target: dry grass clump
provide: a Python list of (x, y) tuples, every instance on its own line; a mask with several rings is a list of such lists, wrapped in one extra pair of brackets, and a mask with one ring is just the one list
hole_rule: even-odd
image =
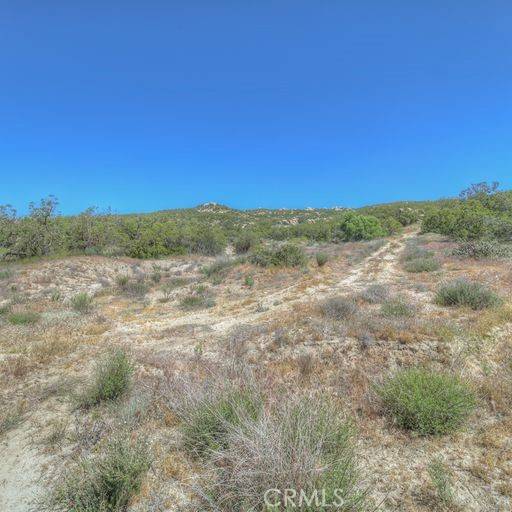
[(218, 257), (214, 262), (209, 265), (202, 267), (201, 271), (206, 277), (219, 279), (223, 277), (227, 272), (231, 268), (239, 263), (241, 259), (231, 259), (224, 257)]
[(114, 401), (125, 395), (131, 386), (134, 367), (127, 355), (123, 350), (119, 349), (110, 353), (101, 360), (96, 367), (92, 384), (86, 388), (75, 397), (76, 405), (82, 408), (88, 408), (100, 404), (101, 402)]
[(435, 491), (437, 500), (443, 505), (449, 506), (454, 500), (454, 496), (452, 476), (450, 472), (440, 459), (433, 459), (428, 466), (428, 472), (430, 479)]
[(49, 497), (40, 505), (40, 509), (50, 512), (58, 511), (87, 512), (122, 512), (126, 510), (132, 496), (139, 492), (142, 484), (143, 477), (150, 467), (151, 460), (148, 448), (143, 442), (134, 442), (128, 438), (120, 437), (109, 441), (100, 453), (79, 459), (73, 467), (67, 469), (55, 483)]
[(440, 435), (448, 433), (458, 428), (472, 412), (476, 404), (475, 394), (465, 383), (455, 376), (431, 371), (419, 368), (412, 368), (400, 371), (377, 388), (377, 392), (381, 399), (385, 409), (398, 426), (410, 430), (419, 435)]
[[(233, 512), (241, 510), (292, 510), (296, 507), (305, 510), (343, 510), (355, 512), (365, 510), (366, 494), (361, 490), (357, 462), (357, 456), (353, 442), (353, 427), (344, 418), (340, 411), (330, 402), (303, 397), (289, 398), (266, 410), (257, 418), (244, 417), (240, 424), (232, 425), (227, 432), (226, 446), (212, 454), (212, 475), (201, 494), (208, 497), (204, 504), (206, 509)], [(286, 488), (296, 490), (296, 496), (284, 502)], [(264, 500), (266, 491), (271, 506)]]
[(354, 316), (358, 310), (358, 306), (353, 297), (344, 297), (340, 296), (330, 298), (320, 303), (319, 307), (322, 314), (327, 318), (331, 320), (340, 321), (346, 320)]
[(443, 306), (468, 306), (474, 310), (479, 310), (495, 306), (501, 303), (501, 299), (491, 290), (484, 285), (480, 283), (468, 280), (464, 278), (460, 278), (451, 282), (441, 285), (437, 291), (435, 299), (436, 303)]
[(211, 373), (203, 380), (173, 375), (167, 375), (164, 394), (166, 407), (181, 420), (180, 429), (183, 435), (184, 446), (192, 455), (202, 457), (225, 446), (227, 432), (234, 425), (240, 424), (245, 417), (254, 418), (260, 414), (262, 405), (261, 393), (249, 375), (245, 378), (230, 378), (227, 374), (223, 373)]
[(389, 295), (389, 290), (387, 286), (380, 284), (373, 284), (368, 287), (359, 294), (361, 300), (370, 304), (379, 304), (383, 302), (388, 299)]
[(0, 436), (15, 428), (19, 426), (23, 421), (25, 411), (26, 407), (24, 403), (20, 402), (13, 405), (6, 406), (0, 410)]
[(130, 297), (143, 298), (147, 294), (149, 290), (149, 286), (145, 281), (143, 277), (132, 280), (129, 276), (125, 275), (121, 275), (116, 278), (116, 284), (118, 288), (121, 293)]

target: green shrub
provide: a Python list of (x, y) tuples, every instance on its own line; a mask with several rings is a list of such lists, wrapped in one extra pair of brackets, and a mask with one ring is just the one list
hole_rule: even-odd
[(71, 305), (74, 310), (82, 314), (90, 313), (92, 309), (93, 305), (93, 298), (85, 292), (81, 292), (71, 298)]
[(127, 393), (131, 386), (134, 368), (129, 358), (123, 350), (119, 349), (110, 353), (99, 362), (96, 368), (92, 384), (76, 397), (77, 407), (88, 408), (99, 404), (103, 402), (115, 401)]
[(274, 253), (272, 249), (265, 247), (259, 247), (253, 251), (248, 260), (253, 264), (263, 267), (273, 266), (273, 259)]
[(406, 271), (411, 273), (430, 272), (438, 270), (442, 266), (439, 260), (435, 258), (416, 258), (405, 262), (404, 267)]
[(488, 258), (503, 258), (512, 257), (512, 247), (492, 240), (482, 240), (478, 241), (474, 241), (461, 243), (452, 251), (452, 255), (465, 258), (481, 259)]
[(475, 397), (472, 391), (459, 379), (453, 376), (417, 368), (400, 371), (377, 389), (379, 395), (387, 412), (400, 427), (410, 430), (420, 435), (439, 435), (448, 433), (459, 427), (475, 408)]
[(335, 228), (335, 238), (344, 241), (354, 241), (369, 240), (385, 236), (386, 232), (382, 226), (378, 218), (370, 215), (361, 215), (353, 212), (343, 213)]
[(415, 309), (413, 305), (407, 301), (404, 297), (399, 296), (383, 301), (381, 308), (381, 314), (385, 317), (390, 318), (411, 317), (414, 315)]
[(8, 315), (8, 320), (11, 324), (16, 325), (24, 325), (33, 324), (37, 322), (40, 318), (40, 314), (35, 312), (29, 311), (23, 312), (13, 312)]
[(305, 265), (307, 261), (307, 258), (302, 248), (293, 244), (285, 244), (277, 248), (272, 249), (262, 247), (255, 251), (250, 258), (250, 262), (257, 265), (265, 267), (269, 266), (286, 267), (295, 267)]
[(468, 306), (475, 310), (479, 310), (497, 305), (502, 301), (496, 294), (481, 283), (471, 281), (462, 278), (442, 285), (437, 291), (435, 300), (437, 304), (444, 306)]
[(143, 478), (150, 466), (151, 459), (147, 446), (141, 442), (134, 442), (128, 439), (120, 438), (108, 442), (102, 453), (85, 458), (81, 458), (75, 466), (66, 471), (56, 483), (46, 503), (42, 504), (42, 508), (47, 511), (92, 512), (124, 512), (127, 508), (132, 497), (140, 491)]
[(328, 259), (329, 259), (327, 254), (322, 252), (319, 252), (315, 254), (317, 265), (320, 267), (324, 266), (327, 263)]
[(236, 254), (244, 254), (248, 252), (255, 247), (256, 247), (259, 242), (258, 237), (253, 233), (243, 233), (236, 239), (234, 243), (234, 247)]
[(245, 277), (244, 283), (246, 287), (252, 288), (254, 285), (254, 278), (251, 276), (249, 275)]
[(275, 266), (294, 267), (301, 266), (306, 264), (307, 260), (306, 256), (302, 248), (296, 245), (292, 244), (284, 244), (275, 251), (273, 259)]

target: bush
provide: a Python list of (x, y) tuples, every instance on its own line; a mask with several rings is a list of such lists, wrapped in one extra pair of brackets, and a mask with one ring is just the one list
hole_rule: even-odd
[(327, 263), (328, 259), (329, 259), (327, 254), (322, 252), (319, 252), (315, 254), (317, 265), (320, 267), (324, 266)]
[(80, 459), (74, 468), (67, 470), (57, 482), (46, 504), (42, 504), (42, 508), (47, 511), (94, 512), (122, 512), (126, 510), (133, 495), (140, 491), (143, 477), (150, 467), (150, 456), (147, 446), (140, 442), (133, 442), (127, 439), (120, 438), (109, 442), (101, 455)]
[(452, 255), (460, 257), (477, 259), (490, 258), (504, 258), (512, 256), (512, 247), (509, 245), (502, 244), (496, 241), (486, 240), (488, 241), (476, 241), (461, 243), (452, 251)]
[(361, 215), (353, 212), (349, 212), (342, 215), (340, 220), (335, 227), (335, 238), (344, 241), (354, 241), (369, 240), (385, 236), (386, 232), (377, 218), (370, 215)]
[(302, 248), (296, 245), (292, 244), (284, 244), (276, 250), (273, 256), (273, 263), (275, 266), (294, 267), (301, 266), (306, 264), (307, 260), (306, 256)]
[(461, 278), (441, 286), (437, 291), (435, 300), (437, 304), (444, 306), (468, 306), (475, 310), (479, 310), (497, 305), (501, 302), (501, 299), (492, 291), (480, 283)]
[(84, 392), (76, 397), (77, 407), (88, 408), (97, 405), (102, 402), (115, 401), (127, 393), (131, 386), (134, 367), (126, 354), (121, 348), (105, 356), (103, 360), (99, 362), (95, 370), (94, 380), (91, 386), (87, 387)]
[(380, 284), (373, 284), (360, 293), (360, 299), (370, 304), (376, 304), (384, 302), (388, 298), (389, 294), (388, 288), (384, 285)]
[[(217, 476), (208, 488), (203, 490), (202, 495), (208, 495), (213, 501), (206, 505), (209, 509), (233, 512), (241, 510), (270, 510), (264, 502), (265, 492), (269, 489), (278, 489), (282, 494), (274, 493), (269, 497), (276, 505), (271, 510), (292, 510), (296, 507), (285, 508), (282, 499), (286, 489), (297, 489), (296, 504), (300, 510), (331, 510), (330, 504), (343, 500), (342, 509), (353, 512), (365, 510), (365, 493), (360, 490), (357, 462), (353, 441), (353, 428), (331, 403), (303, 398), (288, 398), (277, 407), (266, 411), (257, 418), (244, 417), (240, 425), (231, 425), (228, 430), (226, 447), (216, 452), (213, 457), (213, 463)], [(299, 506), (299, 491), (303, 491), (307, 499), (314, 496), (314, 492), (318, 492), (318, 500), (307, 507), (304, 499)], [(321, 505), (324, 496), (326, 507)]]
[(323, 315), (332, 320), (341, 321), (345, 320), (356, 314), (358, 307), (353, 298), (341, 297), (334, 297), (327, 299), (320, 304), (320, 308)]
[(416, 258), (405, 262), (404, 267), (406, 271), (411, 273), (430, 272), (438, 270), (442, 266), (439, 260), (435, 258)]
[(257, 265), (265, 267), (269, 266), (286, 267), (295, 267), (305, 265), (307, 261), (306, 255), (301, 247), (293, 244), (285, 244), (277, 248), (272, 249), (268, 248), (260, 248), (251, 255), (250, 262)]
[(82, 292), (74, 296), (71, 300), (71, 305), (73, 309), (79, 313), (84, 314), (90, 313), (92, 309), (93, 305), (93, 298), (86, 293)]
[(420, 435), (439, 435), (448, 433), (459, 427), (471, 413), (475, 406), (475, 397), (472, 391), (460, 380), (453, 376), (426, 370), (413, 368), (400, 371), (377, 389), (379, 395), (387, 412), (400, 427), (410, 430)]
[(252, 288), (254, 285), (254, 279), (252, 276), (248, 275), (245, 278), (244, 283), (246, 287)]
[(121, 291), (126, 295), (136, 298), (141, 299), (148, 293), (149, 287), (143, 279), (138, 279), (134, 281), (129, 280), (121, 287)]
[(253, 233), (243, 233), (236, 239), (234, 243), (234, 247), (236, 254), (244, 254), (248, 252), (255, 247), (256, 247), (259, 242), (258, 237)]
[(406, 300), (408, 299), (398, 296), (384, 301), (381, 307), (381, 313), (384, 317), (391, 318), (396, 318), (411, 317), (414, 315), (415, 309), (413, 305)]
[(11, 324), (16, 325), (24, 325), (33, 324), (37, 322), (40, 318), (40, 314), (35, 312), (29, 311), (24, 312), (13, 312), (8, 315), (8, 320)]

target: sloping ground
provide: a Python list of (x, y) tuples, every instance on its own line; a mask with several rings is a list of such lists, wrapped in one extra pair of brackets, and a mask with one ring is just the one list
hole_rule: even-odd
[[(188, 366), (199, 359), (217, 364), (234, 355), (249, 363), (266, 367), (287, 385), (319, 388), (342, 401), (355, 418), (360, 432), (358, 448), (369, 491), (383, 510), (425, 511), (436, 509), (428, 483), (427, 466), (434, 457), (440, 457), (453, 469), (459, 510), (477, 511), (510, 510), (510, 488), (505, 485), (512, 475), (510, 417), (485, 397), (465, 430), (443, 438), (415, 438), (395, 428), (379, 411), (371, 392), (371, 383), (402, 366), (427, 363), (437, 368), (458, 370), (482, 388), (499, 368), (497, 353), (510, 346), (510, 331), (503, 321), (478, 343), (466, 336), (466, 327), (478, 329), (486, 318), (492, 328), (493, 318), (467, 311), (447, 311), (431, 303), (435, 287), (450, 276), (468, 275), (495, 284), (498, 275), (502, 294), (508, 298), (512, 289), (507, 268), (503, 262), (468, 263), (445, 256), (447, 244), (419, 240), (412, 231), (365, 252), (365, 244), (347, 245), (321, 269), (311, 265), (307, 273), (297, 270), (260, 270), (244, 264), (228, 269), (219, 281), (207, 280), (205, 285), (217, 301), (211, 309), (185, 310), (179, 303), (203, 278), (198, 268), (210, 260), (184, 258), (154, 262), (86, 257), (50, 261), (18, 267), (1, 289), (6, 299), (11, 296), (13, 283), (24, 301), (18, 307), (42, 312), (39, 324), (15, 327), (4, 321), (0, 327), (3, 392), (2, 404), (25, 403), (21, 423), (2, 436), (2, 460), (0, 464), (0, 510), (29, 511), (29, 504), (44, 488), (41, 478), (77, 449), (72, 424), (80, 425), (65, 396), (77, 385), (75, 379), (87, 376), (99, 354), (110, 345), (127, 347), (137, 362), (138, 378), (143, 380), (167, 364)], [(379, 306), (359, 303), (363, 318), (357, 322), (334, 322), (323, 317), (318, 305), (331, 296), (356, 296), (370, 285), (380, 284), (392, 295), (403, 295), (417, 310), (412, 318), (391, 321), (380, 317)], [(443, 269), (433, 274), (411, 275), (402, 270), (400, 259), (407, 244), (424, 242), (435, 250), (443, 261)], [(144, 275), (149, 283), (154, 273), (163, 274), (161, 283), (154, 284), (144, 297), (125, 296), (116, 289), (116, 279), (125, 274), (134, 279)], [(182, 500), (179, 471), (167, 482), (162, 471), (152, 478), (136, 510), (150, 510), (144, 499), (150, 500), (155, 487)], [(71, 312), (68, 300), (80, 291), (96, 294), (94, 312), (86, 316)], [(67, 436), (50, 449), (44, 440), (53, 431), (52, 423), (60, 419), (70, 422)], [(312, 358), (314, 370), (307, 380), (297, 380), (297, 359), (305, 355)], [(173, 429), (159, 424), (152, 427), (157, 448), (161, 436), (172, 445)], [(175, 277), (187, 283), (176, 287), (165, 302), (160, 287)], [(255, 284), (252, 288), (243, 284), (245, 275), (253, 275)], [(57, 301), (50, 300), (54, 289), (61, 294)], [(350, 257), (361, 250), (359, 262)], [(175, 510), (170, 504), (157, 510)], [(492, 439), (482, 433), (494, 432)]]

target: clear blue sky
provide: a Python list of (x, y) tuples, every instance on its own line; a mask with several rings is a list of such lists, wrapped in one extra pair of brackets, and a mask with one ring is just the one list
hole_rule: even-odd
[(0, 203), (10, 203), (22, 211), (27, 203), (52, 193), (59, 197), (63, 214), (77, 212), (92, 204), (122, 212), (154, 210), (216, 201), (240, 208), (259, 207), (351, 206), (402, 199), (434, 198), (455, 194), (470, 183), (490, 179), (512, 188), (512, 4), (511, 0), (353, 1), (316, 0), (306, 1), (195, 0), (163, 1), (0, 0)]

